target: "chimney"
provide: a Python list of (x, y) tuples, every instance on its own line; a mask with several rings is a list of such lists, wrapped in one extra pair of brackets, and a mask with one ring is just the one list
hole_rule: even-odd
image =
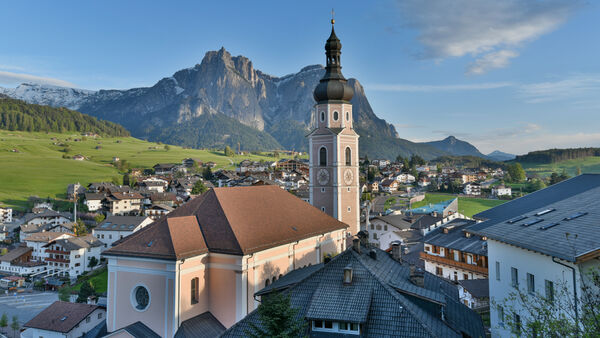
[(360, 240), (362, 246), (368, 247), (369, 242), (368, 241), (369, 235), (368, 231), (364, 230), (362, 231), (360, 231), (357, 235)]
[(377, 253), (375, 249), (371, 249), (369, 252), (369, 256), (373, 259), (376, 260), (377, 258)]
[(354, 238), (353, 241), (353, 250), (360, 254), (361, 250), (360, 245), (361, 247), (360, 242), (361, 242), (360, 239), (356, 238)]
[(414, 265), (410, 265), (410, 281), (415, 285), (419, 287), (424, 287), (424, 274), (422, 270), (418, 268), (413, 264)]
[(344, 285), (348, 285), (352, 284), (353, 272), (352, 266), (351, 265), (347, 265), (344, 269), (343, 282)]
[(400, 262), (402, 261), (401, 245), (397, 242), (393, 242), (395, 243), (392, 243), (392, 258), (397, 261)]

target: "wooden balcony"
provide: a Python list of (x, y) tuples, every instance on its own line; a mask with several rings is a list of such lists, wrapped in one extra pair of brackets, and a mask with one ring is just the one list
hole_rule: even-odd
[(52, 258), (48, 257), (47, 259), (46, 257), (46, 261), (52, 262), (56, 262), (69, 264), (70, 262), (70, 260), (68, 259)]
[(50, 249), (46, 249), (45, 251), (46, 253), (61, 254), (66, 255), (70, 255), (70, 252), (62, 250), (56, 250)]
[(432, 255), (425, 252), (420, 252), (420, 258), (428, 261), (443, 264), (472, 272), (481, 274), (488, 275), (488, 268), (483, 267), (476, 265), (457, 261), (443, 257)]

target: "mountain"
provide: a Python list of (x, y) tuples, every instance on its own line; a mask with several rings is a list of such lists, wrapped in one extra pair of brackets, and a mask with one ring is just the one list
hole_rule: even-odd
[(70, 131), (95, 133), (106, 136), (129, 136), (129, 132), (121, 126), (115, 123), (107, 121), (99, 120), (94, 117), (71, 110), (63, 107), (57, 108), (44, 105), (30, 104), (23, 101), (9, 98), (4, 98), (0, 93), (0, 129), (15, 131), (33, 131), (58, 132), (60, 133)]
[(516, 155), (507, 153), (497, 150), (494, 151), (486, 155), (489, 158), (496, 161), (507, 161), (515, 159)]
[(433, 147), (439, 150), (455, 156), (477, 156), (482, 158), (486, 158), (476, 147), (469, 143), (458, 139), (453, 136), (449, 136), (443, 140), (427, 142), (423, 143)]
[[(0, 89), (1, 93), (30, 102), (69, 107), (97, 117), (122, 124), (136, 137), (167, 143), (187, 145), (197, 147), (218, 147), (226, 145), (247, 150), (263, 150), (282, 148), (306, 151), (309, 144), (305, 136), (315, 124), (313, 91), (324, 73), (324, 67), (320, 65), (306, 66), (297, 73), (279, 77), (268, 75), (254, 68), (252, 62), (244, 56), (232, 56), (223, 47), (220, 50), (207, 52), (201, 63), (189, 68), (178, 71), (170, 77), (163, 78), (152, 87), (136, 88), (125, 90), (107, 90), (91, 91), (76, 89), (24, 84), (14, 89)], [(350, 78), (348, 82), (354, 89), (355, 94), (352, 100), (356, 132), (360, 135), (360, 152), (372, 158), (394, 158), (398, 155), (408, 156), (413, 153), (429, 159), (448, 153), (427, 144), (415, 143), (399, 138), (393, 126), (375, 115), (358, 80)]]

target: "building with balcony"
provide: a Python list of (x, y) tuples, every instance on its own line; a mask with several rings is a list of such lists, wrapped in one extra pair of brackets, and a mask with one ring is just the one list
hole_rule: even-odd
[(63, 239), (74, 236), (70, 233), (50, 232), (39, 232), (28, 235), (26, 239), (22, 240), (26, 246), (32, 248), (32, 260), (40, 262), (45, 262), (48, 256), (47, 249), (43, 247), (52, 241), (59, 239)]
[(428, 234), (424, 240), (424, 250), (421, 254), (421, 258), (425, 264), (425, 270), (436, 275), (452, 280), (457, 281), (465, 279), (480, 279), (487, 278), (488, 274), (487, 247), (485, 237), (474, 235), (468, 231), (469, 227), (476, 223), (472, 220), (462, 219), (455, 219)]
[(141, 210), (141, 202), (144, 197), (140, 194), (136, 192), (133, 193), (129, 192), (115, 192), (106, 197), (103, 201), (103, 205), (105, 209), (112, 215), (123, 215), (138, 214)]
[(147, 216), (108, 216), (105, 220), (92, 230), (92, 235), (103, 243), (101, 250), (102, 251), (108, 248), (112, 247), (113, 243), (128, 236), (137, 231), (152, 223), (153, 219)]
[(12, 213), (13, 215), (13, 209), (11, 208), (0, 207), (0, 224), (3, 223), (11, 223), (13, 220)]
[(84, 272), (91, 270), (90, 263), (93, 257), (99, 263), (101, 250), (103, 243), (99, 240), (91, 235), (80, 237), (73, 237), (56, 239), (43, 246), (47, 255), (45, 259), (47, 263), (48, 269), (56, 270), (60, 271), (58, 275), (75, 278)]

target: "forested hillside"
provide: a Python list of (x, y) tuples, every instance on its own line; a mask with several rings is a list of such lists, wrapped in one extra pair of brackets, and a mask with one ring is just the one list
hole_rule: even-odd
[(518, 162), (542, 164), (547, 164), (576, 159), (580, 159), (592, 156), (600, 156), (600, 148), (572, 148), (568, 149), (553, 149), (530, 152), (528, 154), (516, 156), (515, 161)]
[(129, 132), (120, 125), (109, 121), (99, 120), (94, 117), (75, 111), (64, 108), (56, 108), (48, 106), (27, 103), (19, 100), (0, 97), (0, 129), (15, 131), (21, 131), (64, 132), (87, 132), (107, 136), (130, 136)]

